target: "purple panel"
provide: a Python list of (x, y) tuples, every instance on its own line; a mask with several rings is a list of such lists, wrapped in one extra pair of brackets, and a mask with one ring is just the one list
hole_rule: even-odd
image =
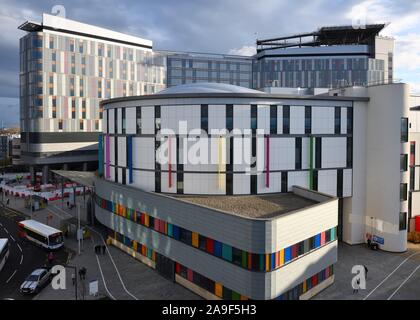
[(105, 171), (106, 169), (106, 178), (109, 179), (110, 177), (110, 139), (109, 134), (106, 134), (105, 138), (106, 142), (106, 156), (105, 160), (106, 166)]

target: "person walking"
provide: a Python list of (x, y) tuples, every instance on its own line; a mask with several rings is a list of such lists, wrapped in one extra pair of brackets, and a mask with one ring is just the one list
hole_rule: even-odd
[(353, 294), (358, 293), (358, 292), (360, 285), (360, 279), (357, 279), (356, 282), (356, 286), (353, 287)]
[(366, 265), (363, 265), (365, 273), (365, 279), (367, 279), (368, 271), (368, 267), (367, 269)]
[(54, 258), (53, 252), (51, 250), (48, 255), (48, 262), (50, 266), (52, 265)]
[(102, 245), (102, 254), (105, 255), (106, 253), (106, 245)]
[(72, 282), (73, 286), (75, 286), (75, 282), (76, 278), (75, 280), (75, 275), (76, 274), (72, 273), (71, 278), (72, 278)]

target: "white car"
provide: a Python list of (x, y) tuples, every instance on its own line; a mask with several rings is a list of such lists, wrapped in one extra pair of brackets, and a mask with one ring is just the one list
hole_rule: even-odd
[(33, 271), (25, 280), (20, 287), (20, 292), (23, 294), (28, 294), (37, 293), (51, 281), (52, 275), (49, 270), (48, 270), (44, 268), (40, 268)]

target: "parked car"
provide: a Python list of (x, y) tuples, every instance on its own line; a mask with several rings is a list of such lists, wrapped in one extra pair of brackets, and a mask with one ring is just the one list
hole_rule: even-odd
[(48, 269), (44, 268), (40, 268), (35, 270), (25, 279), (25, 280), (20, 287), (20, 292), (23, 294), (35, 294), (37, 293), (49, 283), (52, 277), (51, 273)]

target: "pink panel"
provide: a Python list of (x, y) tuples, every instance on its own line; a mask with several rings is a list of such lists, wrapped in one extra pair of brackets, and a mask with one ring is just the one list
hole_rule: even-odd
[(191, 269), (187, 269), (187, 279), (192, 282), (193, 280), (193, 271)]
[(270, 171), (269, 165), (270, 159), (270, 145), (269, 136), (267, 135), (265, 136), (265, 140), (266, 158), (265, 156), (266, 164), (266, 187), (269, 188), (270, 184), (269, 185)]
[(321, 246), (325, 244), (326, 240), (326, 235), (325, 231), (321, 233)]

